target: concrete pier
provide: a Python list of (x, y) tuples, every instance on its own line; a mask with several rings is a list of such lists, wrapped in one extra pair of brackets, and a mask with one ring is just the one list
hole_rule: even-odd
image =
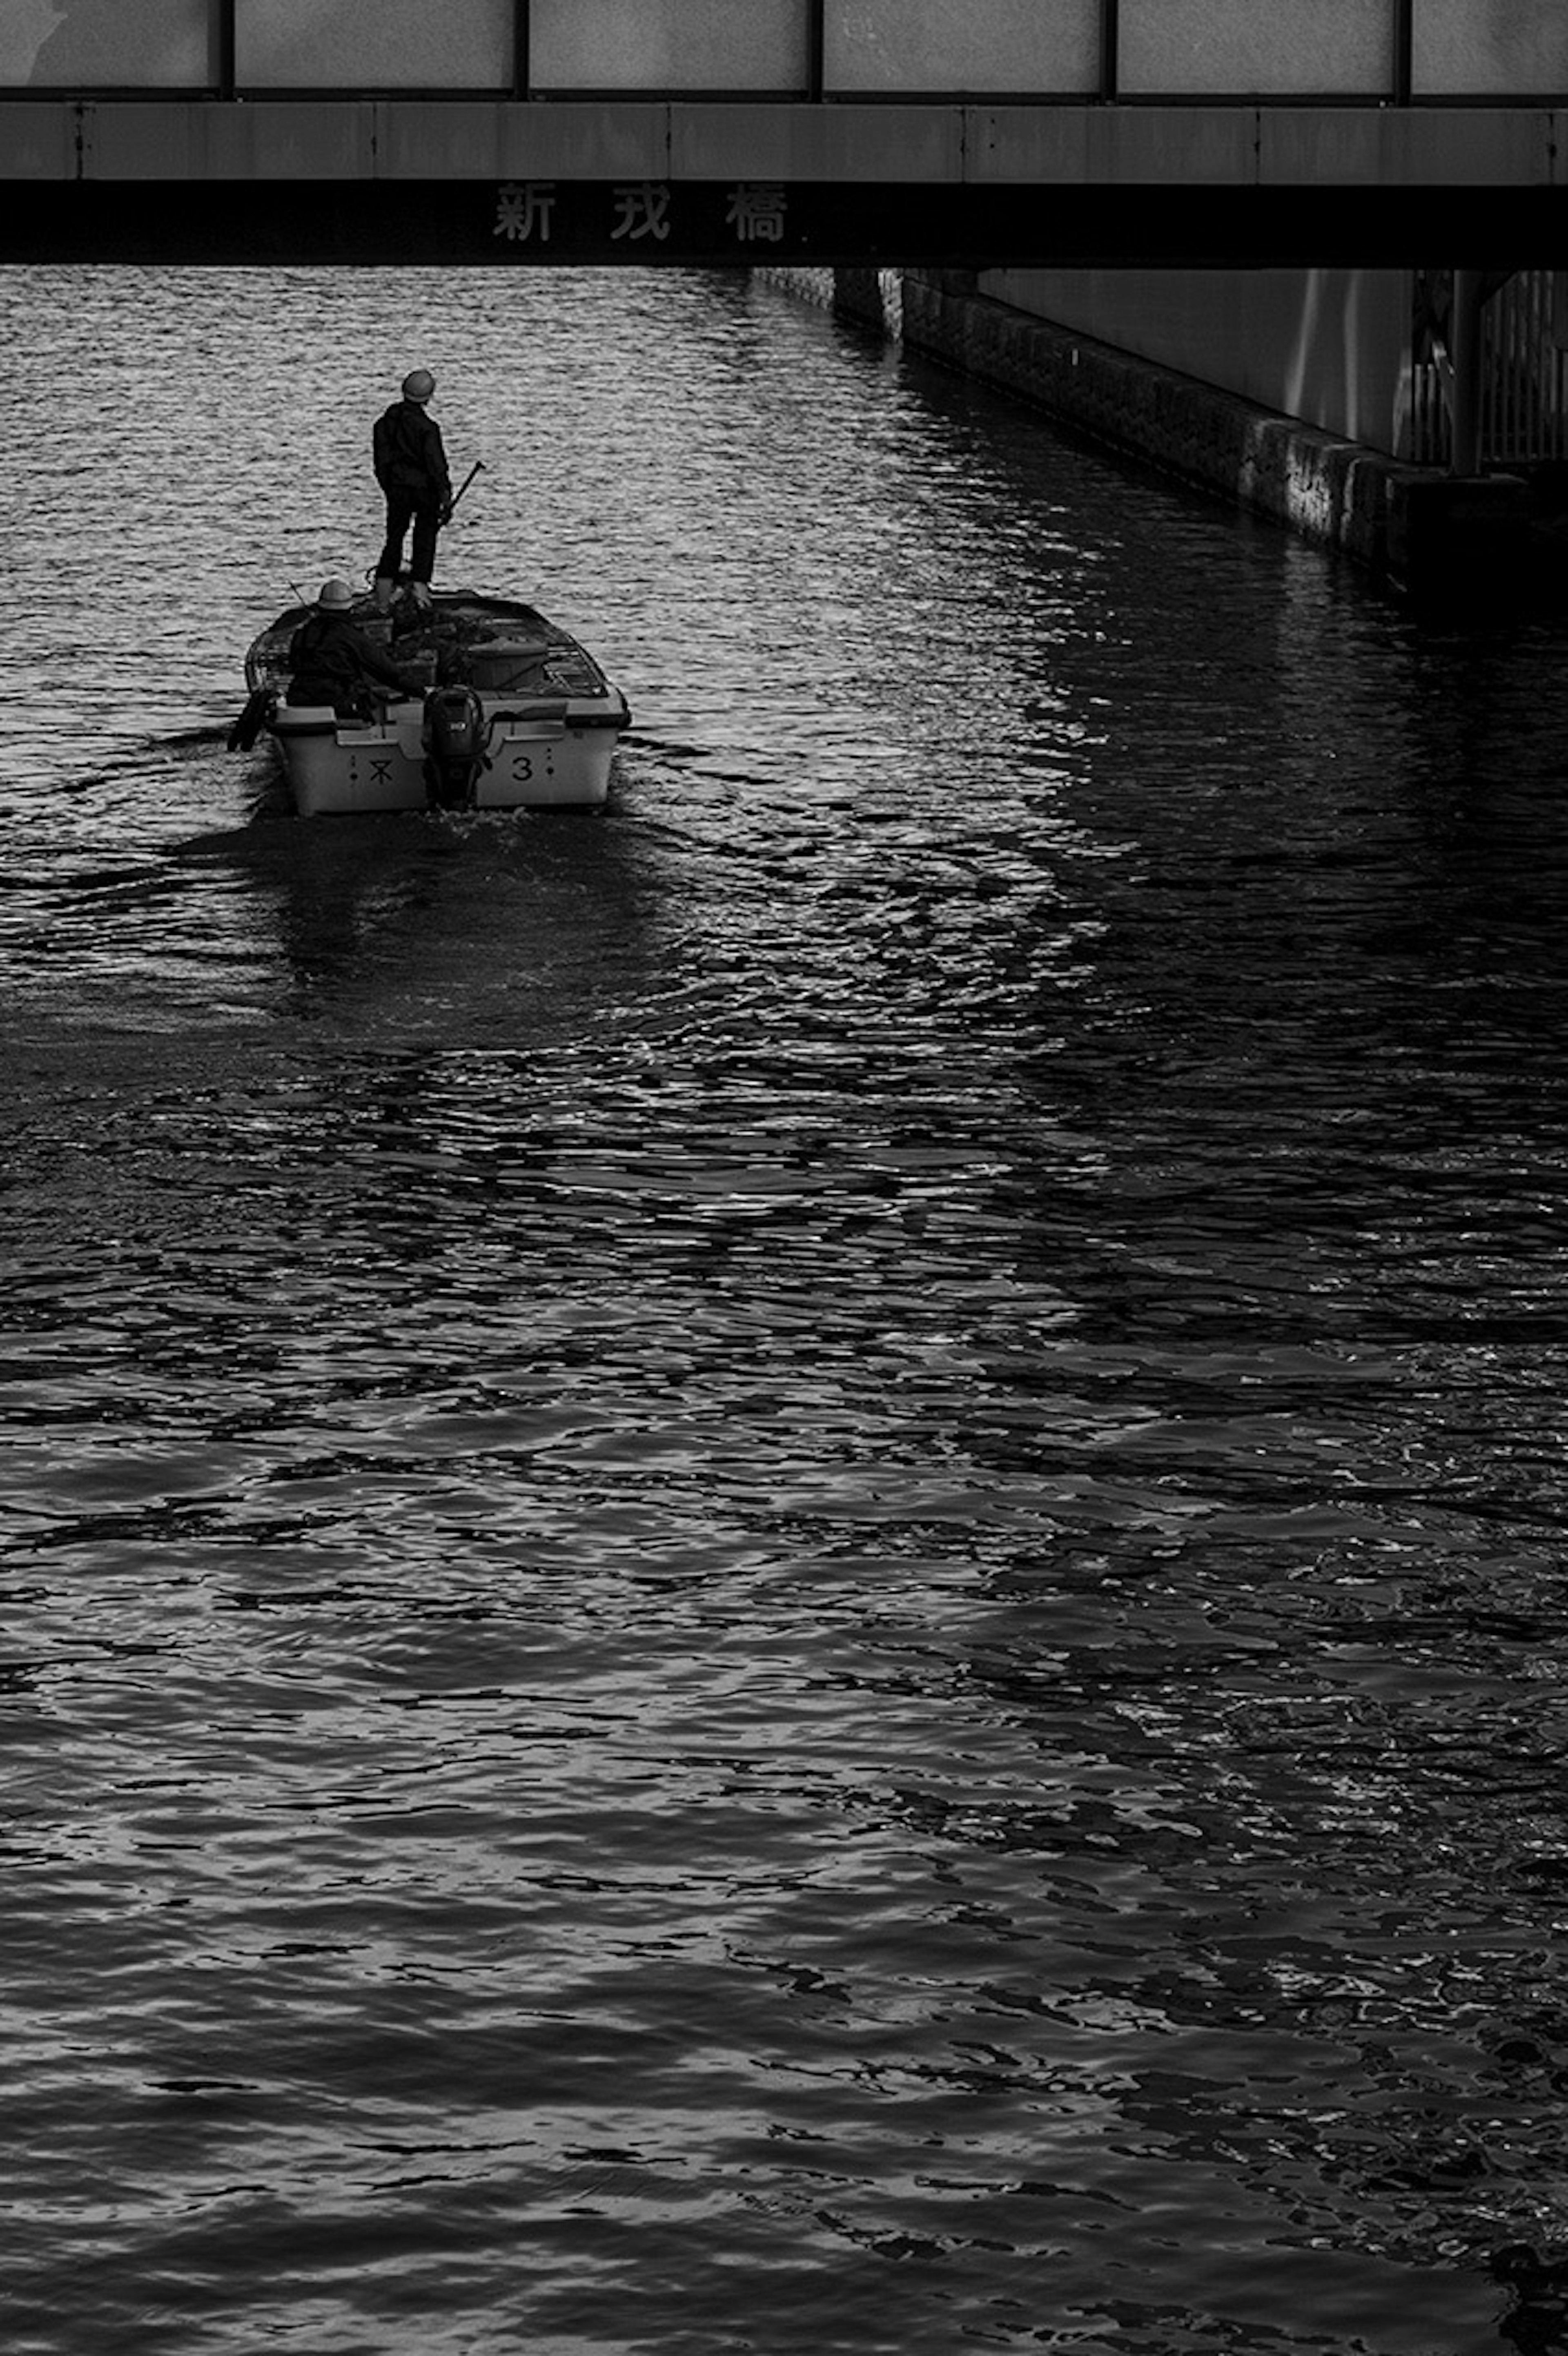
[(1556, 487), (1508, 474), (1463, 478), (1408, 463), (1012, 306), (977, 291), (975, 273), (823, 270), (767, 270), (772, 282), (904, 343), (909, 348), (1033, 402), (1074, 431), (1342, 552), (1397, 593), (1418, 598), (1448, 598), (1502, 584), (1538, 597), (1568, 593), (1568, 552)]

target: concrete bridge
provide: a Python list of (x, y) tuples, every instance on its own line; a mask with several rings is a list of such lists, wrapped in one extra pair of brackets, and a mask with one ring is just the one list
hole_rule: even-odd
[(1552, 266), (1568, 248), (1568, 10), (1562, 0), (5, 0), (0, 26), (0, 258), (842, 263), (943, 267), (1041, 264)]
[[(800, 278), (972, 273), (977, 296), (1136, 353), (1320, 430), (1469, 478), (1499, 455), (1486, 404), (1514, 421), (1505, 458), (1568, 455), (1568, 0), (0, 0), (0, 261), (772, 265)], [(1526, 291), (1506, 317), (1491, 299), (1510, 282)], [(1436, 388), (1437, 424), (1422, 427), (1424, 389)], [(1226, 288), (1249, 272), (1244, 316)]]

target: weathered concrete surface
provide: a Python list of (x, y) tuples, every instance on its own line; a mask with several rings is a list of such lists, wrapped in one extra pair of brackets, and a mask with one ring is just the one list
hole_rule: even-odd
[(985, 271), (974, 290), (1003, 305), (1220, 387), (1266, 411), (1296, 417), (1328, 434), (1398, 457), (1432, 457), (1411, 447), (1412, 327), (1418, 298), (1413, 270), (1130, 269)]
[(311, 177), (485, 177), (524, 171), (598, 176), (605, 155), (635, 158), (636, 169), (662, 180), (778, 177), (787, 181), (1058, 188), (1070, 197), (1107, 190), (1355, 191), (1371, 210), (1388, 191), (1488, 191), (1494, 198), (1568, 191), (1568, 107), (1535, 101), (1468, 105), (1380, 107), (1193, 101), (1095, 106), (1059, 102), (998, 103), (940, 97), (874, 102), (678, 98), (654, 92), (590, 99), (396, 94), (372, 82), (362, 91), (249, 91), (242, 99), (208, 90), (0, 93), (0, 178), (291, 177), (288, 118), (295, 116), (317, 157)]
[(1525, 482), (1509, 476), (1460, 483), (1258, 406), (1242, 398), (980, 295), (969, 274), (840, 271), (768, 273), (796, 294), (902, 340), (910, 348), (1038, 404), (1073, 430), (1341, 552), (1403, 592), (1445, 595), (1486, 579), (1541, 580), (1562, 562), (1552, 523)]

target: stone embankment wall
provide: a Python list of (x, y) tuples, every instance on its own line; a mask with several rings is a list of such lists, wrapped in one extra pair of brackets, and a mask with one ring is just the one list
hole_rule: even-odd
[(977, 291), (973, 273), (768, 270), (769, 280), (901, 340), (909, 348), (1034, 402), (1073, 429), (1342, 552), (1397, 587), (1414, 593), (1446, 589), (1475, 579), (1476, 569), (1516, 571), (1532, 528), (1526, 486), (1509, 477), (1460, 483), (1254, 404), (1243, 398), (989, 298)]

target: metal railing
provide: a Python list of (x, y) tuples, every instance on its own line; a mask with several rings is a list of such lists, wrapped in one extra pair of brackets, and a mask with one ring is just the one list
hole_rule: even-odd
[(1481, 397), (1481, 455), (1485, 464), (1506, 468), (1525, 463), (1561, 460), (1568, 452), (1568, 387), (1563, 346), (1563, 283), (1561, 273), (1530, 270), (1514, 274), (1492, 297), (1484, 311), (1483, 365)]
[[(1489, 295), (1483, 309), (1479, 394), (1479, 456), (1483, 467), (1503, 469), (1568, 461), (1568, 273), (1535, 270), (1517, 272)], [(1418, 465), (1447, 465), (1452, 446), (1449, 360), (1440, 349), (1412, 366), (1406, 447), (1401, 454)]]

